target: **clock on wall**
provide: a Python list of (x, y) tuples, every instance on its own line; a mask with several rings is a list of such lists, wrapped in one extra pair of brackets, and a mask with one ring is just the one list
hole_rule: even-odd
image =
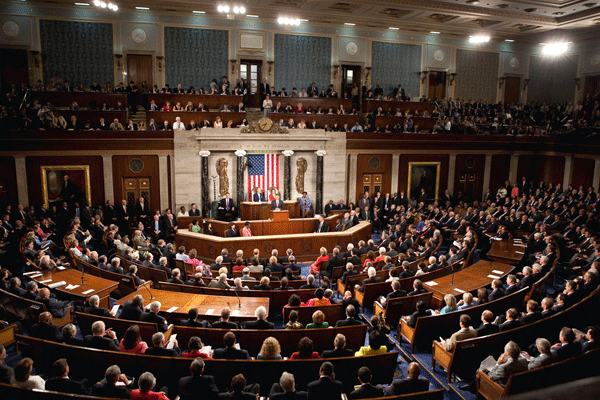
[(356, 55), (358, 52), (359, 48), (356, 42), (351, 41), (346, 44), (346, 52), (350, 55)]

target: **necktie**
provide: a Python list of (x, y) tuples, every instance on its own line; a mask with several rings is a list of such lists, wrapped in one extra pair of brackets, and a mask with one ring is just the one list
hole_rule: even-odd
[(230, 208), (229, 207), (229, 201), (230, 200), (226, 199), (226, 209), (228, 212)]

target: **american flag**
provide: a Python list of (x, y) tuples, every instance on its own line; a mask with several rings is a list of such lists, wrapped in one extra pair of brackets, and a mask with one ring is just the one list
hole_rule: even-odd
[(251, 201), (252, 199), (253, 190), (258, 187), (262, 189), (267, 199), (268, 195), (268, 189), (274, 187), (279, 189), (279, 155), (273, 153), (269, 154), (248, 154), (248, 180), (249, 188), (248, 192)]

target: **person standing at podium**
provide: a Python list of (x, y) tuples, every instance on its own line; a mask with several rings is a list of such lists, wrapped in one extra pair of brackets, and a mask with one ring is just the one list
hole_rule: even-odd
[(226, 193), (225, 198), (221, 199), (220, 204), (218, 209), (219, 215), (221, 220), (225, 220), (228, 213), (231, 215), (231, 221), (236, 219), (237, 211), (234, 201), (230, 197), (230, 193)]
[(263, 192), (261, 188), (256, 188), (256, 190), (254, 194), (253, 193), (253, 197), (252, 201), (255, 202), (265, 202), (266, 200)]
[(271, 200), (271, 210), (279, 211), (283, 210), (283, 202), (280, 198), (279, 194), (275, 194), (275, 198), (272, 202)]
[(301, 197), (298, 198), (298, 203), (299, 201), (302, 217), (304, 218), (308, 217), (312, 204), (310, 199), (307, 195), (307, 191), (304, 191)]

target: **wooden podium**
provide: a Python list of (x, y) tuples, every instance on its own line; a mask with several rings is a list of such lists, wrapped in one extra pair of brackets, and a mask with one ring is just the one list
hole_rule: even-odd
[(241, 220), (267, 220), (269, 217), (270, 203), (266, 202), (241, 202)]
[(285, 222), (289, 221), (289, 211), (287, 210), (283, 210), (279, 211), (271, 210), (270, 213), (270, 219), (275, 222)]

